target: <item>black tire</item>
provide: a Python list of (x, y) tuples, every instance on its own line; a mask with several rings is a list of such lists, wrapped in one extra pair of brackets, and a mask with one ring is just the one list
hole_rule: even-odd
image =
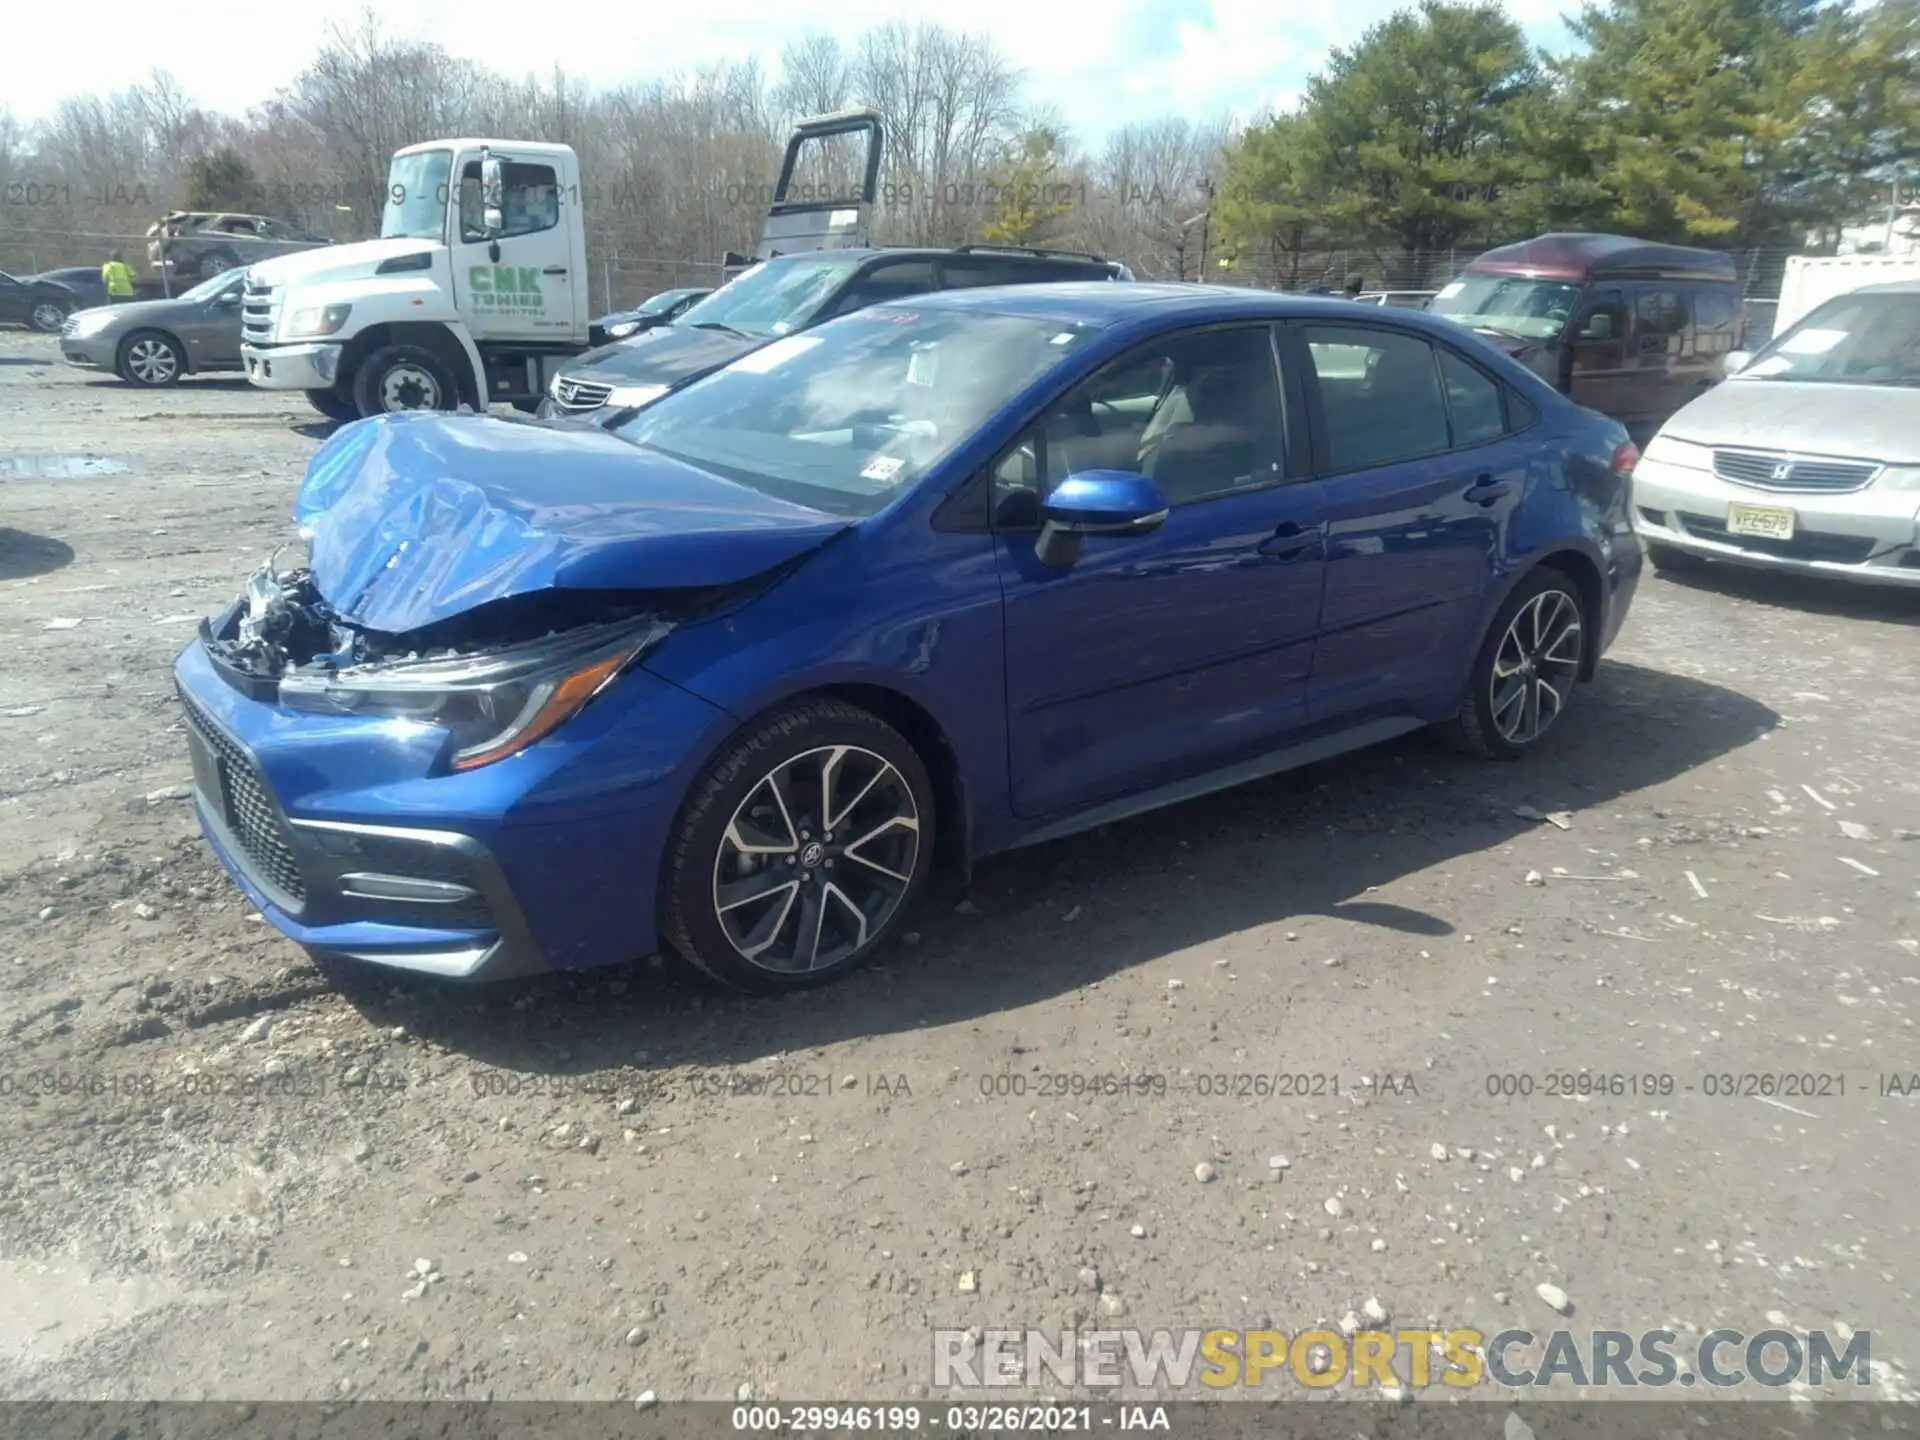
[(197, 271), (199, 279), (203, 281), (240, 267), (241, 263), (237, 254), (232, 250), (223, 248), (206, 253), (199, 259)]
[(117, 374), (127, 383), (142, 388), (162, 388), (175, 385), (187, 369), (187, 355), (178, 340), (161, 330), (139, 330), (127, 336), (117, 349), (115, 368)]
[(29, 312), (29, 326), (38, 333), (56, 333), (60, 331), (72, 309), (66, 302), (51, 298), (45, 298), (33, 302)]
[[(456, 411), (461, 401), (455, 379), (438, 356), (422, 346), (402, 343), (380, 349), (361, 362), (353, 378), (352, 391), (357, 414), (362, 417), (419, 410)], [(387, 403), (391, 400), (403, 400), (410, 395), (421, 403)]]
[(312, 407), (326, 418), (338, 422), (348, 422), (359, 418), (359, 412), (354, 401), (335, 389), (309, 390), (304, 392)]
[[(1480, 758), (1514, 760), (1534, 751), (1555, 728), (1579, 681), (1580, 670), (1593, 634), (1579, 586), (1564, 572), (1544, 565), (1525, 576), (1500, 608), (1481, 643), (1458, 714), (1438, 727), (1441, 738), (1453, 748)], [(1545, 722), (1530, 732), (1511, 723), (1517, 718), (1509, 704), (1495, 705), (1494, 682), (1496, 663), (1506, 668), (1515, 658), (1508, 641), (1523, 613), (1534, 619), (1546, 614), (1565, 616), (1567, 605), (1577, 629), (1570, 645), (1551, 625), (1540, 649), (1552, 652), (1550, 662), (1535, 653), (1533, 665), (1517, 672), (1503, 689), (1503, 696), (1519, 681), (1522, 706), (1530, 699)], [(1549, 716), (1543, 692), (1528, 684), (1548, 686), (1558, 698)]]
[(1698, 571), (1705, 562), (1699, 557), (1689, 552), (1670, 546), (1653, 542), (1645, 542), (1645, 553), (1648, 561), (1657, 571), (1685, 573)]
[[(694, 966), (726, 987), (753, 993), (781, 993), (833, 982), (860, 966), (887, 942), (927, 881), (936, 836), (932, 786), (922, 759), (902, 735), (867, 710), (838, 700), (817, 697), (780, 709), (738, 732), (709, 764), (689, 794), (670, 836), (661, 887), (662, 932), (669, 945)], [(841, 838), (820, 827), (822, 793), (830, 791), (844, 804), (855, 791), (861, 796), (836, 818)], [(764, 837), (759, 843), (788, 846), (777, 853), (745, 854), (731, 837), (752, 833)], [(752, 896), (722, 906), (723, 885)], [(789, 808), (795, 810), (782, 835), (772, 827)], [(766, 934), (764, 946), (737, 943)], [(837, 762), (827, 760), (839, 747), (848, 747)], [(774, 783), (784, 785), (775, 807)]]

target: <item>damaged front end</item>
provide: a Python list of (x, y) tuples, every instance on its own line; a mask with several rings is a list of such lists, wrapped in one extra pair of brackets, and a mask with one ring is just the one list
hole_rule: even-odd
[(524, 750), (568, 720), (686, 619), (726, 597), (710, 592), (547, 591), (507, 597), (406, 635), (383, 634), (345, 621), (325, 600), (308, 568), (279, 572), (271, 559), (251, 576), (243, 593), (221, 617), (202, 623), (201, 641), (222, 679), (253, 699), (315, 714), (401, 719), (441, 727), (452, 735), (451, 769), (475, 769)]

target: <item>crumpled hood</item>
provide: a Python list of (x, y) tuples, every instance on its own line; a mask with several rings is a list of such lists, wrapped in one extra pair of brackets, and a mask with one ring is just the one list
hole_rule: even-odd
[(770, 342), (746, 338), (725, 331), (697, 328), (680, 324), (661, 325), (589, 352), (565, 368), (565, 374), (572, 378), (622, 385), (660, 384), (671, 388), (703, 376)]
[(1694, 443), (1872, 460), (1895, 465), (1920, 465), (1920, 389), (1887, 385), (1858, 385), (1735, 377), (1721, 383), (1681, 408), (1665, 425), (1663, 434)]
[(315, 453), (295, 501), (294, 518), (309, 542), (311, 568), (321, 595), (344, 619), (386, 634), (405, 634), (489, 602), (545, 589), (644, 590), (709, 587), (741, 582), (806, 553), (849, 527), (848, 520), (781, 500), (595, 430), (563, 429), (476, 416), (418, 414), (379, 416), (344, 426)]

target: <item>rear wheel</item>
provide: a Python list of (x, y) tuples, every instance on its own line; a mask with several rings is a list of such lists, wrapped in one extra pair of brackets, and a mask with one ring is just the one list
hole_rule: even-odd
[(396, 343), (369, 355), (359, 366), (353, 381), (353, 394), (358, 416), (415, 411), (451, 411), (458, 408), (459, 398), (454, 379), (438, 356), (422, 346)]
[(328, 419), (339, 422), (347, 422), (359, 418), (359, 413), (353, 400), (333, 389), (317, 389), (304, 392), (313, 408)]
[(29, 317), (31, 328), (42, 333), (54, 333), (61, 329), (69, 313), (68, 307), (56, 300), (42, 300), (34, 304)]
[(805, 988), (837, 979), (864, 963), (884, 944), (924, 883), (931, 864), (934, 829), (932, 788), (925, 766), (905, 738), (875, 715), (845, 702), (823, 698), (799, 702), (766, 718), (735, 738), (695, 784), (671, 838), (662, 890), (663, 932), (674, 949), (709, 976), (733, 988), (764, 993)]
[(185, 371), (186, 357), (179, 343), (166, 334), (156, 331), (139, 331), (128, 337), (119, 348), (115, 371), (128, 383), (147, 389), (174, 385)]
[(1456, 748), (1483, 758), (1514, 760), (1534, 750), (1554, 727), (1570, 700), (1584, 661), (1590, 628), (1578, 586), (1560, 570), (1542, 567), (1524, 578), (1497, 613), (1474, 663), (1467, 691), (1458, 714), (1441, 728), (1442, 737)]

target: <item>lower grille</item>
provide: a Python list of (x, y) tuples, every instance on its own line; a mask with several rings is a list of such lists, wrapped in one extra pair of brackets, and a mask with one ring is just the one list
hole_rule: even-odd
[(555, 403), (561, 410), (572, 413), (584, 413), (602, 408), (611, 397), (613, 386), (562, 377), (556, 383), (554, 393)]
[(284, 817), (247, 749), (225, 733), (183, 690), (181, 704), (190, 724), (215, 757), (220, 793), (204, 797), (216, 808), (256, 874), (296, 903), (305, 903), (306, 888), (287, 838)]
[(1875, 462), (1814, 459), (1769, 452), (1716, 449), (1713, 457), (1715, 474), (1722, 479), (1759, 489), (1811, 492), (1844, 492), (1863, 488), (1873, 480), (1880, 468)]
[(1687, 532), (1700, 538), (1726, 544), (1755, 553), (1791, 559), (1847, 564), (1862, 564), (1873, 551), (1873, 539), (1801, 530), (1788, 540), (1731, 534), (1723, 521), (1700, 515), (1682, 512), (1678, 517)]

